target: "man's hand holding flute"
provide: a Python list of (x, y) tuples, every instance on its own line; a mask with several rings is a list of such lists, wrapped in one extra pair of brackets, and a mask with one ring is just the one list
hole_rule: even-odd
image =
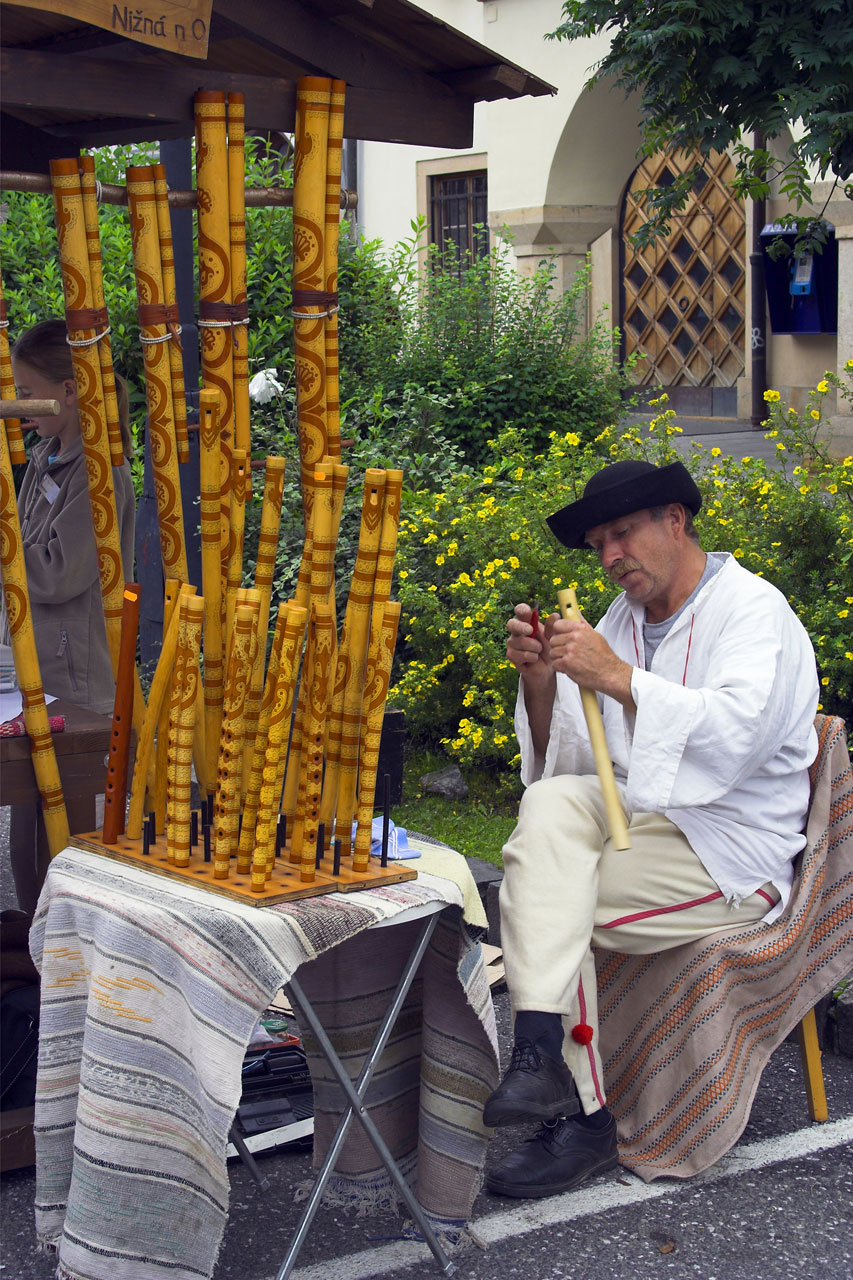
[(531, 620), (533, 611), (528, 604), (518, 604), (508, 622), (507, 659), (523, 675), (525, 702), (536, 752), (544, 756), (548, 743), (556, 683), (556, 672), (563, 672), (580, 685), (610, 696), (632, 711), (636, 710), (631, 690), (632, 667), (617, 656), (606, 642), (585, 619), (564, 618), (554, 612), (537, 626), (535, 635)]

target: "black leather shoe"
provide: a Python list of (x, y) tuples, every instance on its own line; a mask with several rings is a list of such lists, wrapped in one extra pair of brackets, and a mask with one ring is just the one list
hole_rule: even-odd
[(588, 1178), (613, 1168), (618, 1164), (618, 1155), (615, 1118), (611, 1116), (609, 1125), (599, 1130), (592, 1130), (571, 1119), (560, 1119), (542, 1125), (538, 1134), (527, 1141), (486, 1177), (486, 1187), (494, 1193), (517, 1198), (536, 1198), (561, 1193), (571, 1189)]
[(501, 1084), (489, 1097), (483, 1111), (483, 1122), (491, 1128), (526, 1122), (531, 1119), (549, 1120), (558, 1115), (573, 1115), (581, 1109), (571, 1072), (565, 1062), (556, 1060), (538, 1046), (525, 1039), (519, 1039), (514, 1046), (509, 1068)]

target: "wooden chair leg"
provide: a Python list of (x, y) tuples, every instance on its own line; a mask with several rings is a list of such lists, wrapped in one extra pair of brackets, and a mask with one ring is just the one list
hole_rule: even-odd
[(819, 1122), (827, 1121), (828, 1113), (814, 1009), (810, 1009), (798, 1026), (797, 1031), (809, 1113), (812, 1120)]

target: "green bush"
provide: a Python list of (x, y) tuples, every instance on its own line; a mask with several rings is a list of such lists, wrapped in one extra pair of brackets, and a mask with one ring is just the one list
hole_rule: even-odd
[(468, 461), (481, 462), (488, 456), (488, 441), (510, 427), (524, 431), (531, 447), (543, 447), (551, 430), (575, 430), (586, 438), (620, 415), (625, 378), (614, 359), (614, 334), (600, 321), (585, 333), (589, 267), (580, 270), (571, 288), (561, 296), (555, 293), (555, 266), (543, 261), (531, 278), (521, 277), (503, 245), (485, 257), (458, 259), (429, 247), (425, 271), (418, 277), (412, 267), (417, 238), (398, 245), (359, 347), (359, 358), (347, 363), (352, 395), (380, 389), (388, 407), (399, 408), (407, 389), (431, 398), (437, 405), (442, 434), (459, 445)]
[[(480, 470), (453, 476), (440, 492), (420, 492), (405, 513), (397, 562), (403, 633), (391, 699), (405, 710), (410, 731), (424, 742), (442, 745), (462, 763), (516, 765), (518, 760), (512, 722), (518, 675), (505, 659), (505, 623), (516, 603), (539, 601), (544, 613), (555, 609), (558, 589), (573, 586), (589, 622), (597, 622), (617, 592), (591, 553), (566, 553), (544, 524), (544, 516), (580, 496), (587, 479), (606, 462), (639, 455), (661, 464), (678, 458), (672, 439), (681, 430), (665, 404), (646, 429), (604, 429), (593, 441), (583, 441), (576, 432), (553, 433), (545, 451), (532, 453), (522, 430), (507, 430), (492, 446), (492, 461)], [(853, 726), (853, 647), (850, 623), (853, 586), (853, 457), (835, 463), (816, 441), (822, 401), (833, 380), (829, 374), (812, 394), (811, 407), (803, 418), (771, 401), (770, 429), (788, 469), (773, 471), (760, 460), (723, 458), (718, 450), (696, 449), (688, 464), (704, 496), (697, 525), (707, 549), (731, 551), (746, 567), (774, 582), (785, 594), (812, 637), (818, 658), (823, 709), (842, 715)], [(850, 397), (853, 372), (838, 390)]]

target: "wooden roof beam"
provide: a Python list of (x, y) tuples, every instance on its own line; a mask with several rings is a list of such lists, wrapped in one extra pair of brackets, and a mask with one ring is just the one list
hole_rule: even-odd
[(468, 93), (474, 98), (488, 100), (507, 97), (507, 88), (513, 97), (525, 94), (528, 80), (527, 74), (520, 68), (502, 63), (486, 67), (472, 67), (468, 69), (444, 73), (441, 77), (443, 83), (456, 90)]
[[(193, 96), (197, 88), (244, 92), (246, 100), (246, 121), (248, 129), (290, 131), (294, 129), (296, 86), (293, 81), (212, 70), (206, 67), (165, 65), (148, 60), (116, 62), (76, 55), (72, 59), (41, 52), (3, 49), (0, 59), (4, 106), (9, 116), (14, 116), (16, 106), (28, 112), (60, 112), (67, 122), (55, 128), (44, 127), (45, 134), (78, 136), (86, 145), (104, 145), (121, 137), (129, 141), (185, 136), (194, 133)], [(470, 147), (473, 136), (473, 103), (440, 86), (428, 96), (410, 86), (408, 91), (360, 88), (348, 85), (344, 128), (347, 137), (453, 147)], [(124, 127), (132, 121), (133, 138)], [(71, 111), (81, 119), (68, 120)]]
[(291, 59), (297, 58), (310, 66), (324, 69), (322, 73), (346, 80), (348, 86), (365, 85), (382, 85), (390, 90), (395, 88), (412, 93), (420, 91), (430, 94), (450, 92), (437, 76), (431, 76), (405, 59), (399, 60), (372, 41), (365, 40), (352, 30), (329, 21), (325, 15), (312, 13), (296, 0), (279, 0), (273, 9), (263, 0), (241, 0), (229, 8), (228, 16), (217, 13), (219, 31), (229, 26), (240, 31), (256, 42)]

